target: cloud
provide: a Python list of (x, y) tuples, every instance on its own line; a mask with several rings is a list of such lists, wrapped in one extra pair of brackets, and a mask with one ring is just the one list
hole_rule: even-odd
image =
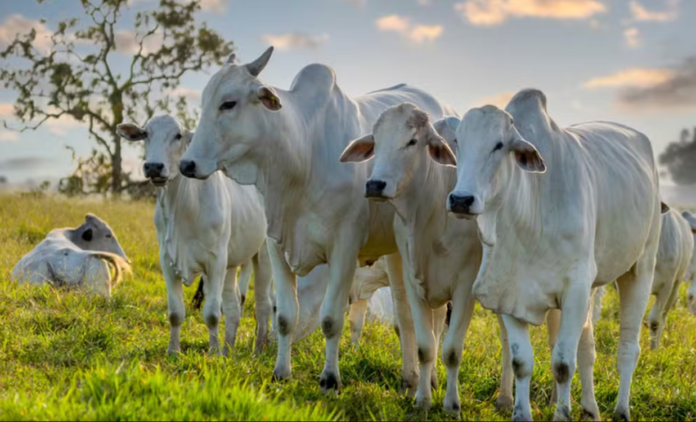
[[(115, 42), (117, 51), (127, 54), (137, 54), (139, 47), (140, 35), (128, 30), (117, 30), (114, 35)], [(143, 50), (142, 54), (146, 55), (157, 51), (163, 46), (163, 35), (160, 31), (147, 38), (143, 46)]]
[[(50, 133), (59, 136), (65, 136), (70, 132), (78, 128), (87, 127), (87, 124), (79, 121), (68, 115), (63, 115), (58, 118), (52, 118), (45, 121), (42, 125), (42, 127), (46, 127)], [(48, 113), (56, 113), (57, 110), (49, 108)]]
[(578, 20), (587, 19), (595, 15), (606, 11), (604, 4), (598, 0), (468, 0), (463, 2), (455, 4), (454, 8), (462, 14), (463, 18), (474, 25), (487, 26), (499, 25), (511, 18), (534, 18), (568, 20)]
[(14, 114), (14, 105), (9, 103), (0, 103), (0, 117), (12, 117)]
[(362, 8), (366, 6), (367, 2), (367, 0), (347, 0), (348, 2), (357, 7), (358, 7)]
[(11, 142), (15, 141), (19, 139), (18, 133), (9, 131), (8, 131), (4, 129), (0, 132), (0, 143), (7, 142)]
[(283, 51), (295, 49), (303, 49), (307, 50), (316, 49), (324, 45), (329, 39), (329, 35), (325, 33), (316, 35), (313, 35), (300, 32), (289, 33), (276, 35), (270, 34), (265, 34), (261, 36), (261, 39), (268, 44), (273, 46), (279, 50)]
[(0, 170), (4, 171), (17, 170), (27, 170), (40, 168), (53, 160), (48, 158), (43, 157), (31, 156), (26, 156), (24, 157), (20, 157), (8, 159), (0, 161)]
[(640, 33), (638, 29), (634, 27), (630, 27), (632, 28), (627, 28), (624, 32), (624, 38), (626, 43), (629, 48), (635, 49), (639, 47), (641, 43), (640, 37)]
[(53, 34), (41, 21), (30, 20), (20, 15), (16, 14), (8, 17), (0, 26), (0, 49), (4, 49), (15, 40), (16, 36), (20, 34), (25, 34), (29, 32), (33, 29), (36, 31), (36, 35), (34, 45), (37, 49), (43, 53), (48, 53), (52, 45), (51, 37)]
[(645, 88), (655, 86), (659, 84), (664, 83), (673, 77), (673, 72), (668, 69), (658, 69), (630, 68), (611, 75), (594, 78), (588, 81), (584, 85), (585, 88), (623, 88), (627, 87), (640, 88)]
[(638, 107), (665, 110), (689, 108), (696, 108), (696, 56), (686, 58), (683, 62), (664, 71), (666, 76), (648, 85), (628, 87), (620, 92), (618, 98), (619, 104), (625, 108), (630, 108), (634, 109)]
[(669, 22), (677, 19), (679, 14), (679, 6), (680, 0), (665, 0), (667, 8), (666, 10), (657, 12), (649, 10), (643, 6), (636, 0), (631, 0), (630, 7), (633, 20), (641, 22)]
[(189, 100), (199, 100), (203, 94), (200, 90), (181, 86), (171, 91), (170, 95), (176, 97), (182, 96)]
[(416, 25), (412, 24), (410, 18), (397, 15), (389, 15), (381, 18), (376, 21), (376, 25), (379, 30), (389, 32), (397, 32), (411, 41), (417, 44), (421, 44), (427, 42), (431, 43), (443, 35), (444, 29), (441, 25)]
[(490, 105), (494, 105), (502, 109), (506, 107), (515, 94), (514, 92), (504, 92), (498, 94), (482, 98), (478, 101), (477, 105), (479, 106)]

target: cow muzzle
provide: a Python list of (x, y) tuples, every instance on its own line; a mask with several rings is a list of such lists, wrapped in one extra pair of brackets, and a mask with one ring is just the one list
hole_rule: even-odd
[(371, 199), (381, 201), (388, 199), (384, 194), (384, 191), (387, 186), (386, 182), (379, 180), (370, 180), (366, 182), (365, 191), (365, 197)]
[(163, 163), (146, 162), (143, 167), (144, 173), (147, 178), (156, 186), (162, 186), (166, 184), (168, 180), (168, 178), (162, 174), (165, 167)]
[(476, 202), (475, 196), (468, 194), (459, 194), (451, 193), (449, 196), (447, 206), (448, 211), (452, 212), (456, 216), (460, 218), (474, 218), (477, 214), (473, 209)]

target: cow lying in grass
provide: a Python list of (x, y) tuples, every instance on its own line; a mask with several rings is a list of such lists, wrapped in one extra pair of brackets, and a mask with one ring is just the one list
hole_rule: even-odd
[[(59, 287), (75, 287), (110, 298), (112, 288), (121, 282), (123, 271), (129, 269), (129, 261), (112, 230), (108, 224), (93, 214), (87, 214), (84, 224), (76, 228), (65, 228), (52, 230), (42, 242), (20, 260), (13, 269), (12, 280), (20, 284), (27, 283), (38, 285), (48, 284)], [(109, 267), (113, 268), (113, 276)]]

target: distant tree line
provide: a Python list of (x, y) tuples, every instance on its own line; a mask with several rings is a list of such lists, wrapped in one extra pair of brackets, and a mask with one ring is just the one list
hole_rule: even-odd
[(680, 185), (689, 185), (696, 184), (696, 128), (691, 132), (687, 129), (682, 130), (679, 140), (670, 143), (666, 149), (659, 157), (660, 164), (666, 168), (668, 173), (674, 182)]

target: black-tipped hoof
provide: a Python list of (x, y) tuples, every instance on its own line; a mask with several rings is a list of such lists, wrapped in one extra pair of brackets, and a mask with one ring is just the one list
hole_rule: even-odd
[(595, 421), (600, 420), (598, 416), (595, 415), (590, 411), (583, 409), (582, 416), (582, 420), (587, 421)]
[(320, 386), (324, 392), (332, 390), (338, 391), (340, 388), (340, 383), (337, 376), (330, 373), (320, 378)]
[(458, 414), (461, 412), (461, 408), (460, 404), (456, 403), (450, 406), (445, 406), (444, 411), (451, 414)]
[(278, 373), (274, 372), (272, 376), (272, 382), (277, 383), (281, 383), (287, 380), (288, 378), (287, 376), (279, 375)]
[(627, 412), (615, 412), (612, 416), (612, 420), (615, 421), (622, 422), (626, 422), (630, 421), (630, 414)]
[(496, 402), (496, 407), (495, 405), (496, 412), (512, 412), (514, 407), (514, 402), (512, 398), (508, 397), (503, 397), (499, 396)]

